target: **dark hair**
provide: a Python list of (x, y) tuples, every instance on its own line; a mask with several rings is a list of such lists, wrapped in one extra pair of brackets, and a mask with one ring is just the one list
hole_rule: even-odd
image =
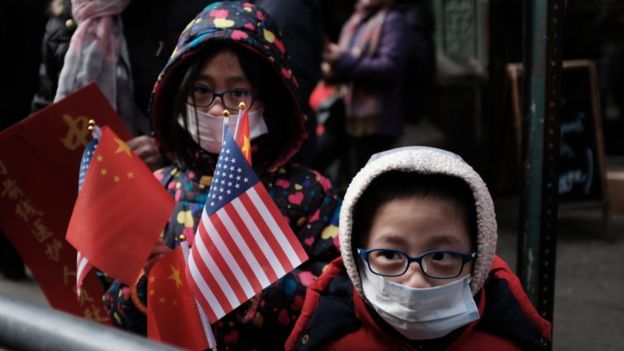
[(399, 171), (389, 171), (373, 179), (359, 199), (354, 207), (353, 218), (352, 239), (354, 248), (361, 246), (371, 227), (375, 214), (380, 207), (389, 202), (396, 199), (403, 199), (412, 197), (440, 199), (450, 201), (455, 204), (464, 211), (468, 229), (473, 247), (476, 247), (477, 227), (475, 202), (473, 194), (467, 183), (460, 178), (442, 174), (427, 174)]
[(197, 117), (186, 115), (186, 104), (196, 77), (205, 63), (219, 53), (226, 50), (233, 52), (239, 60), (242, 69), (247, 78), (258, 94), (258, 99), (264, 101), (264, 116), (270, 135), (261, 137), (253, 142), (258, 145), (258, 152), (254, 154), (254, 168), (258, 171), (262, 171), (278, 158), (288, 146), (289, 132), (296, 129), (297, 119), (292, 117), (300, 112), (297, 102), (278, 73), (263, 55), (258, 54), (254, 49), (241, 45), (224, 42), (212, 42), (204, 45), (199, 53), (183, 67), (179, 67), (173, 74), (168, 84), (179, 88), (171, 93), (173, 101), (165, 104), (165, 111), (157, 116), (155, 129), (158, 138), (166, 151), (172, 154), (173, 158), (182, 166), (187, 167), (195, 165), (198, 161), (198, 155), (201, 149), (197, 141), (193, 141), (185, 129), (179, 126), (177, 120), (179, 115), (184, 116), (184, 124), (188, 125), (188, 119)]

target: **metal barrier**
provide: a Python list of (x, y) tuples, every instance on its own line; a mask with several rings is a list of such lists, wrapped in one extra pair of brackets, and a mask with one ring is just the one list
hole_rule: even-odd
[(181, 350), (171, 346), (154, 342), (145, 338), (83, 319), (58, 311), (32, 305), (0, 294), (0, 349), (21, 350), (137, 350)]

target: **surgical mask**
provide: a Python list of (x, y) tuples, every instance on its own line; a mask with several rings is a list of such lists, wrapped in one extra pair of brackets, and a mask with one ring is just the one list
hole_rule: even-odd
[(469, 287), (470, 276), (442, 286), (427, 288), (412, 288), (396, 283), (385, 280), (383, 277), (370, 272), (366, 264), (360, 264), (359, 268), (364, 294), (378, 314), (390, 325), (400, 333), (410, 340), (426, 340), (442, 337), (459, 328), (471, 322), (479, 319), (479, 312)]
[[(221, 149), (223, 137), (223, 116), (216, 116), (209, 113), (203, 112), (187, 104), (187, 108), (188, 124), (186, 128), (188, 132), (195, 141), (199, 141), (201, 148), (210, 153), (218, 154)], [(251, 140), (268, 133), (268, 129), (263, 117), (263, 109), (248, 112), (249, 120), (250, 136)], [(238, 119), (238, 114), (228, 117), (230, 131), (234, 134)], [(178, 124), (184, 128), (184, 118), (181, 114), (178, 118)]]

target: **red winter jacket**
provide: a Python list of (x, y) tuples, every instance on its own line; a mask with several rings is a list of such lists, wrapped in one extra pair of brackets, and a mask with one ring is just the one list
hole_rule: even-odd
[(496, 255), (491, 267), (489, 275), (482, 290), (475, 295), (481, 318), (463, 327), (440, 339), (421, 341), (410, 341), (397, 332), (380, 318), (363, 300), (354, 289), (347, 275), (341, 258), (334, 260), (327, 268), (319, 279), (308, 288), (302, 312), (292, 332), (285, 345), (286, 350), (444, 350), (460, 351), (465, 350), (494, 350), (498, 351), (515, 350), (537, 350), (546, 349), (551, 339), (551, 323), (540, 317), (526, 295), (518, 279), (505, 262)]

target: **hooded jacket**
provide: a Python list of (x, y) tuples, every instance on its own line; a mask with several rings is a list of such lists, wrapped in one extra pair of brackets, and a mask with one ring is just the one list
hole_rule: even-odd
[[(212, 43), (218, 43), (237, 46), (252, 53), (254, 58), (269, 64), (273, 73), (290, 94), (292, 109), (286, 109), (271, 117), (273, 124), (267, 122), (270, 137), (276, 133), (272, 128), (278, 122), (284, 135), (280, 151), (258, 175), (279, 209), (289, 220), (290, 225), (311, 259), (262, 291), (259, 295), (228, 314), (212, 326), (219, 349), (260, 349), (273, 350), (282, 348), (301, 309), (306, 288), (331, 260), (338, 256), (337, 227), (339, 201), (328, 180), (319, 174), (305, 167), (291, 164), (290, 160), (305, 138), (304, 118), (300, 111), (296, 96), (296, 85), (279, 32), (265, 11), (249, 3), (221, 2), (208, 6), (193, 19), (180, 36), (177, 46), (155, 85), (152, 97), (151, 112), (157, 139), (165, 152), (175, 152), (167, 136), (172, 126), (179, 128), (175, 121), (171, 122), (174, 97), (188, 63), (205, 53), (202, 49), (210, 50)], [(176, 205), (164, 232), (163, 241), (172, 248), (179, 245), (179, 235), (184, 233), (191, 246), (210, 187), (216, 156), (201, 151), (194, 165), (177, 164), (155, 172), (156, 176), (175, 199)], [(145, 334), (145, 317), (138, 309), (133, 300), (140, 305), (145, 303), (146, 279), (140, 279), (134, 296), (130, 288), (115, 282), (105, 296), (105, 303), (114, 323), (122, 328)], [(263, 151), (259, 143), (252, 152), (252, 158)], [(187, 147), (198, 147), (189, 137)]]
[[(495, 255), (497, 229), (493, 203), (486, 186), (477, 173), (458, 156), (447, 151), (426, 147), (405, 147), (374, 155), (365, 167), (355, 176), (346, 192), (340, 215), (340, 230), (341, 258), (334, 261), (318, 280), (309, 288), (302, 314), (286, 344), (288, 350), (296, 349), (303, 350), (320, 349), (335, 350), (356, 348), (370, 350), (416, 349), (421, 350), (492, 350), (545, 349), (551, 334), (551, 324), (540, 317), (526, 295), (518, 279), (503, 260)], [(399, 171), (426, 174), (441, 174), (461, 178), (473, 192), (477, 224), (476, 258), (474, 263), (470, 287), (479, 310), (480, 319), (458, 329), (439, 339), (420, 341), (412, 341), (404, 337), (382, 320), (366, 299), (352, 248), (353, 214), (356, 205), (364, 192), (375, 178), (389, 171)]]

